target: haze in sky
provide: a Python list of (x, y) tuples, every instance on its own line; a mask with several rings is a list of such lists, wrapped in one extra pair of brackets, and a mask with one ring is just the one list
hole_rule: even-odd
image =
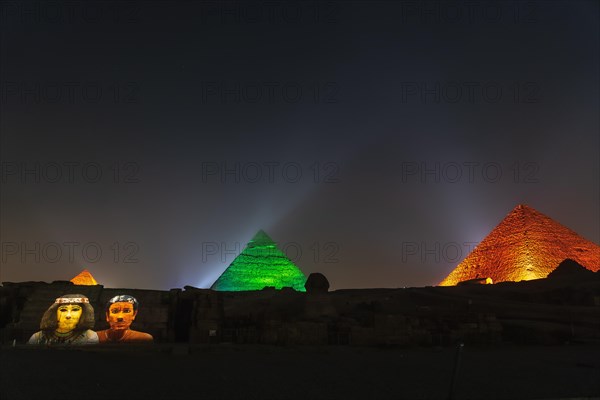
[(262, 3), (166, 2), (147, 3), (74, 2), (64, 5), (36, 2), (32, 9), (11, 3), (2, 7), (0, 30), (1, 281), (69, 280), (86, 267), (106, 287), (165, 289), (187, 286), (210, 287), (259, 229), (264, 229), (304, 273), (321, 272), (328, 277), (332, 289), (436, 285), (518, 204), (525, 203), (596, 243), (600, 243), (598, 2), (455, 2), (388, 2)]

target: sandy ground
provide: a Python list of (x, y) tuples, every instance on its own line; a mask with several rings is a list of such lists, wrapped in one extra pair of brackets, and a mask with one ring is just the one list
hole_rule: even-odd
[[(456, 350), (450, 348), (438, 349), (432, 348), (388, 349), (344, 347), (286, 347), (217, 345), (209, 346), (158, 345), (143, 349), (90, 348), (61, 350), (53, 349), (40, 349), (24, 346), (1, 348), (1, 400), (28, 399), (236, 399), (448, 399)], [(529, 399), (600, 398), (600, 345), (571, 345), (519, 347), (515, 346), (464, 348), (455, 393), (457, 399)]]

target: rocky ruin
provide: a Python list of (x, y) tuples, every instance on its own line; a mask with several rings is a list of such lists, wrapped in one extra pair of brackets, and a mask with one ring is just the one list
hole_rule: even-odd
[(55, 298), (68, 293), (81, 293), (88, 297), (96, 312), (96, 331), (108, 328), (103, 311), (107, 300), (118, 294), (130, 294), (138, 299), (141, 307), (132, 328), (152, 334), (157, 343), (219, 343), (297, 345), (410, 346), (445, 346), (461, 342), (485, 345), (503, 342), (524, 343), (559, 343), (600, 340), (600, 272), (577, 279), (578, 274), (571, 274), (568, 280), (563, 273), (555, 277), (521, 282), (507, 282), (490, 285), (473, 285), (395, 289), (352, 289), (329, 291), (326, 277), (316, 275), (307, 281), (308, 291), (300, 292), (287, 287), (281, 290), (270, 288), (258, 291), (217, 291), (187, 286), (169, 291), (109, 288), (98, 285), (74, 285), (71, 281), (4, 283), (0, 290), (0, 338), (3, 343), (23, 344), (39, 327), (40, 318)]

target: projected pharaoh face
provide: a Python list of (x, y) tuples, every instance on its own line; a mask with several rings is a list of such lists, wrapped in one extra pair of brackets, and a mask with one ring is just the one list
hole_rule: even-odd
[(111, 304), (107, 313), (107, 323), (108, 321), (112, 330), (124, 330), (128, 329), (134, 320), (136, 315), (133, 304), (128, 302), (118, 302)]
[(82, 306), (75, 304), (65, 304), (58, 307), (57, 312), (57, 318), (58, 326), (56, 331), (60, 333), (66, 333), (71, 331), (75, 329), (77, 325), (82, 314)]

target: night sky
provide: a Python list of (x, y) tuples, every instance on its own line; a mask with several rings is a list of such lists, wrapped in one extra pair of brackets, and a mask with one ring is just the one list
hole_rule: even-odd
[(599, 2), (468, 2), (173, 2), (30, 2), (4, 1), (0, 9), (1, 242), (2, 246), (1, 282), (69, 280), (85, 267), (106, 287), (167, 289), (185, 286), (209, 287), (259, 229), (264, 229), (305, 273), (323, 272), (334, 289), (434, 285), (440, 282), (494, 226), (519, 203), (527, 204), (596, 243), (600, 243), (599, 44)]

